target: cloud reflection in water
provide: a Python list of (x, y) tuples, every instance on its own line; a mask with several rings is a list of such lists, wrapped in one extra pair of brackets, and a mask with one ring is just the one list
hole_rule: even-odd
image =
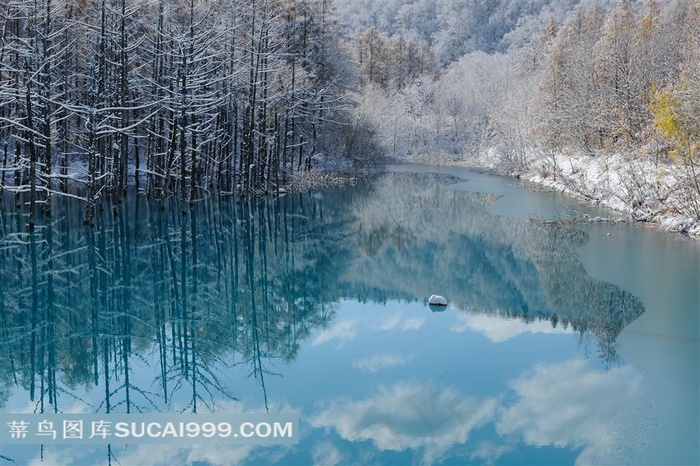
[[(377, 450), (399, 452), (411, 450), (422, 455), (422, 462), (428, 464), (439, 462), (451, 448), (465, 445), (471, 458), (491, 462), (513, 450), (514, 445), (520, 443), (536, 447), (552, 447), (582, 450), (576, 462), (582, 464), (601, 464), (611, 457), (614, 434), (611, 426), (617, 412), (638, 393), (642, 377), (629, 367), (616, 367), (606, 371), (592, 368), (586, 360), (576, 359), (548, 365), (536, 365), (531, 372), (520, 375), (509, 383), (511, 391), (495, 397), (479, 397), (466, 395), (451, 387), (440, 386), (431, 382), (422, 384), (405, 382), (383, 387), (365, 399), (353, 400), (339, 398), (324, 402), (319, 410), (309, 421), (314, 428), (333, 428), (340, 437), (349, 442), (371, 441)], [(472, 432), (493, 422), (496, 436), (487, 440), (482, 438), (468, 445)]]

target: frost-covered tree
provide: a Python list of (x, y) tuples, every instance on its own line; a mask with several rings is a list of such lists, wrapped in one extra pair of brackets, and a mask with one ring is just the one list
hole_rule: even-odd
[(541, 69), (540, 106), (544, 126), (543, 133), (546, 144), (551, 147), (560, 147), (574, 145), (590, 150), (600, 147), (603, 124), (596, 103), (600, 97), (599, 93), (600, 85), (595, 73), (596, 54), (595, 49), (602, 26), (603, 14), (596, 8), (589, 10), (579, 10), (559, 28), (551, 22), (545, 30), (545, 36), (549, 37), (549, 43), (546, 50), (547, 58), (543, 61)]
[(402, 35), (391, 38), (381, 35), (375, 28), (371, 27), (360, 34), (353, 47), (359, 85), (373, 84), (392, 89), (400, 89), (413, 82), (423, 75), (436, 75), (439, 69), (439, 65), (432, 51), (425, 42), (413, 40)]
[(17, 202), (29, 204), (31, 226), (39, 204), (48, 215), (52, 194), (59, 192), (85, 199), (85, 222), (91, 225), (96, 211), (106, 202), (122, 202), (131, 178), (137, 186), (145, 178), (147, 194), (162, 198), (174, 193), (185, 206), (202, 192), (223, 191), (243, 194), (272, 189), (296, 169), (310, 169), (313, 156), (321, 149), (319, 139), (347, 123), (337, 111), (343, 107), (343, 83), (346, 78), (331, 0), (236, 0), (229, 2), (210, 2), (202, 0), (158, 0), (136, 3), (120, 0), (66, 2), (62, 0), (18, 0), (3, 4), (0, 43), (0, 133), (2, 153), (2, 186), (17, 192)]
[(676, 24), (687, 32), (686, 51), (684, 59), (680, 66), (679, 76), (670, 82), (663, 88), (654, 88), (650, 108), (654, 118), (654, 129), (661, 137), (672, 161), (683, 169), (679, 173), (679, 181), (683, 188), (681, 192), (682, 204), (687, 214), (700, 219), (700, 5), (696, 4), (685, 10), (680, 17), (675, 14)]
[(2, 176), (0, 183), (4, 184), (6, 171), (14, 171), (14, 184), (11, 188), (15, 193), (18, 204), (22, 193), (28, 193), (29, 216), (28, 227), (33, 230), (38, 205), (44, 213), (50, 212), (51, 196), (56, 187), (53, 181), (54, 153), (57, 142), (55, 127), (60, 115), (65, 116), (65, 88), (56, 85), (61, 59), (65, 57), (65, 50), (60, 47), (61, 37), (67, 34), (67, 22), (55, 19), (55, 10), (58, 6), (55, 0), (8, 2), (0, 13), (3, 23), (0, 51), (0, 100), (2, 108), (0, 115), (0, 135), (3, 147)]

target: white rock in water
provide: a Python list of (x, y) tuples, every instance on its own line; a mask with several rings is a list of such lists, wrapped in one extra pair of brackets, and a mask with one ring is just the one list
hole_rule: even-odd
[(429, 299), (429, 305), (443, 306), (447, 306), (447, 301), (445, 297), (437, 295), (431, 295)]

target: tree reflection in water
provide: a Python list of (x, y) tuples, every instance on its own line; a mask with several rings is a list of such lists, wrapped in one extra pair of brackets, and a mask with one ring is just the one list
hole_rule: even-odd
[[(85, 409), (100, 412), (129, 412), (163, 410), (214, 410), (217, 401), (236, 399), (235, 388), (223, 386), (221, 375), (231, 371), (258, 380), (267, 409), (266, 378), (275, 374), (269, 369), (272, 359), (292, 363), (306, 340), (318, 329), (330, 326), (335, 316), (335, 303), (342, 299), (385, 302), (390, 299), (421, 301), (437, 290), (450, 298), (452, 306), (467, 313), (489, 314), (572, 327), (583, 336), (595, 335), (600, 358), (610, 363), (616, 361), (615, 340), (621, 329), (644, 311), (639, 300), (614, 286), (588, 278), (574, 249), (586, 240), (584, 234), (572, 229), (495, 216), (488, 212), (495, 196), (448, 190), (443, 177), (421, 174), (387, 174), (367, 186), (240, 201), (234, 198), (210, 199), (195, 204), (185, 216), (174, 199), (162, 208), (137, 195), (133, 204), (120, 206), (117, 216), (108, 205), (92, 229), (81, 226), (82, 206), (68, 200), (53, 207), (54, 217), (31, 233), (24, 231), (25, 219), (13, 209), (0, 213), (0, 328), (0, 406), (4, 406), (11, 392), (25, 392), (37, 412), (59, 412), (81, 401), (81, 393), (103, 389), (102, 401)], [(134, 376), (134, 366), (149, 366), (153, 377), (149, 381)]]

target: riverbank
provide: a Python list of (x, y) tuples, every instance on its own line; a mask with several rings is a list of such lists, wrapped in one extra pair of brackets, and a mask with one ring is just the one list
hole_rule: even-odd
[(683, 233), (700, 239), (700, 220), (697, 214), (693, 215), (694, 203), (698, 202), (697, 192), (694, 197), (689, 177), (683, 170), (681, 166), (623, 154), (595, 157), (583, 154), (568, 154), (551, 157), (543, 156), (533, 162), (524, 174), (527, 180), (535, 184), (583, 198), (594, 204), (606, 207), (629, 214), (635, 221), (657, 224), (665, 230)]
[(699, 194), (694, 192), (693, 179), (678, 165), (647, 157), (638, 157), (628, 154), (596, 156), (580, 153), (556, 153), (530, 152), (517, 159), (509, 158), (494, 150), (489, 150), (468, 159), (449, 159), (442, 157), (421, 157), (412, 161), (437, 165), (456, 165), (482, 169), (517, 178), (533, 187), (556, 191), (586, 200), (594, 205), (606, 207), (628, 214), (634, 221), (654, 224), (667, 231), (680, 233), (700, 239), (700, 219), (692, 212), (698, 208)]

